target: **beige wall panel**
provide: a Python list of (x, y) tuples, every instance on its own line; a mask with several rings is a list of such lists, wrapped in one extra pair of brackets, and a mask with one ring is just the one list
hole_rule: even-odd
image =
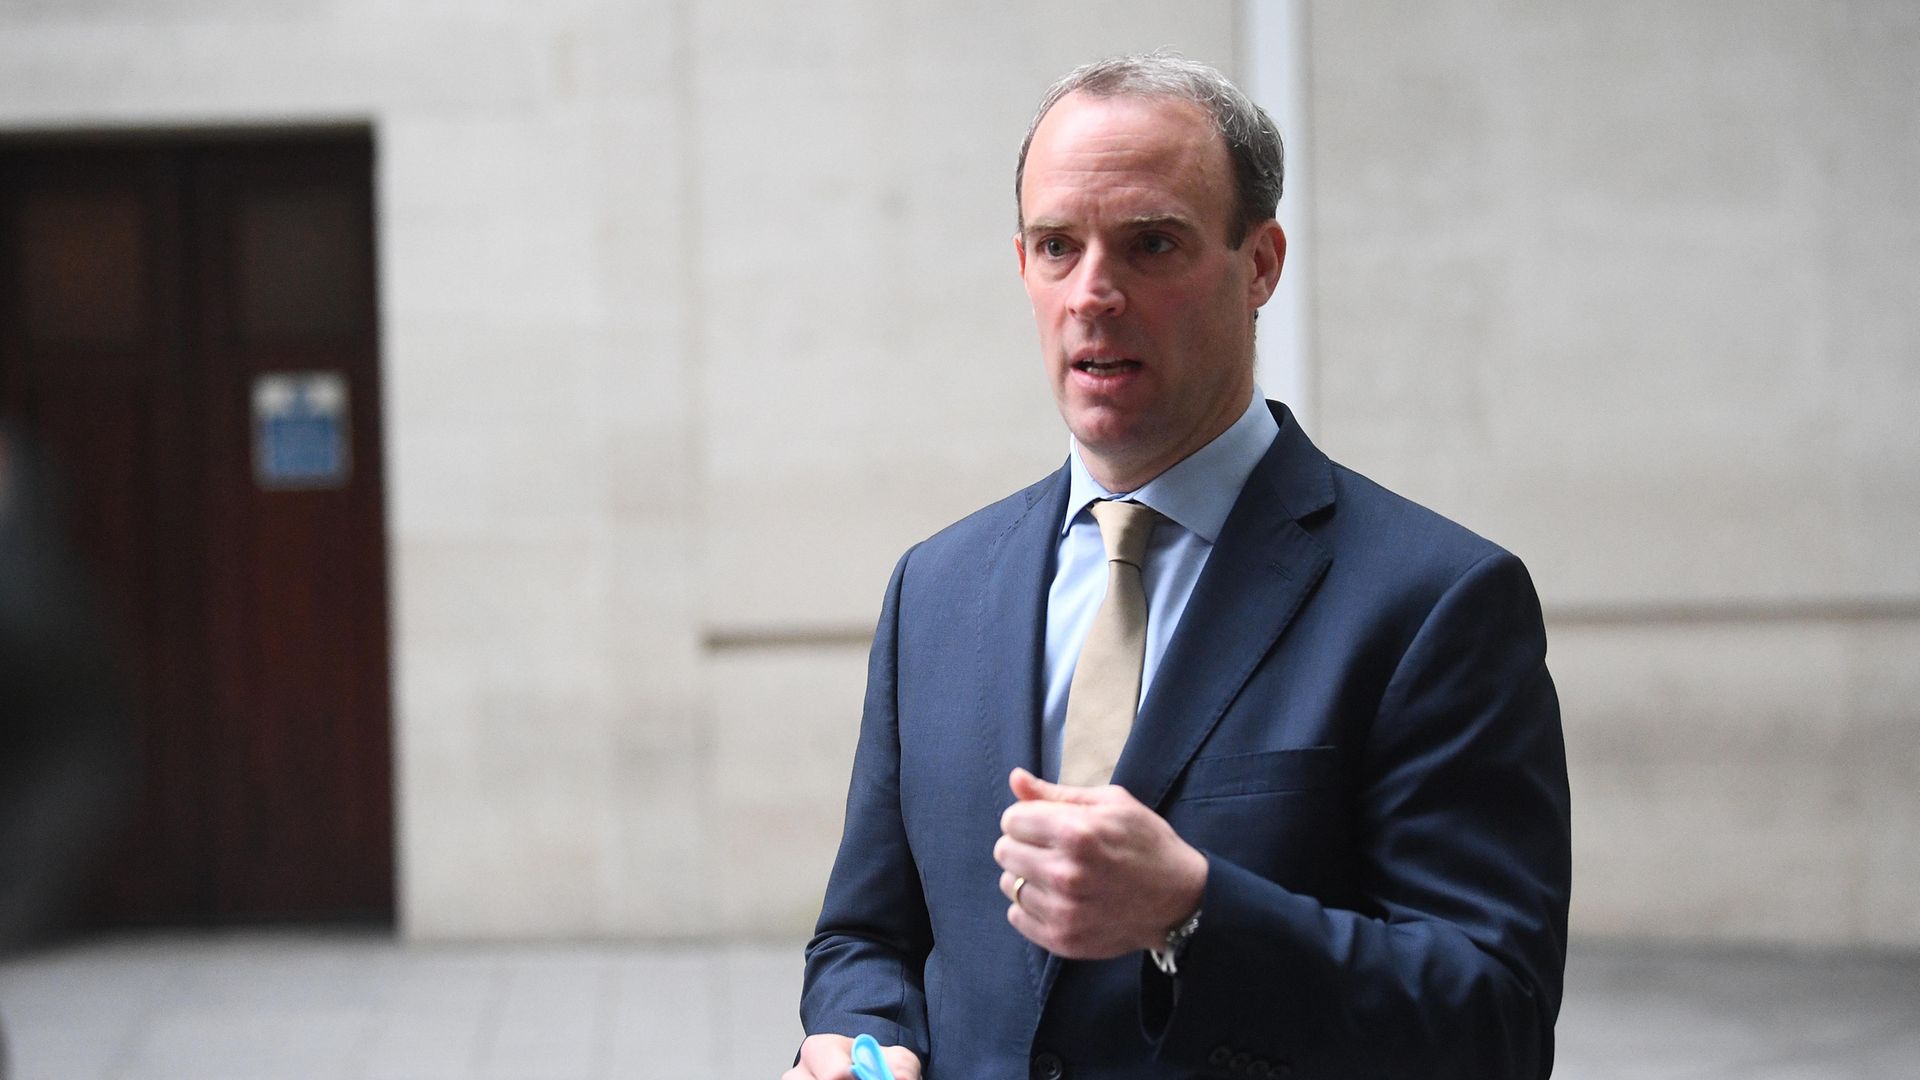
[(1577, 933), (1860, 945), (1914, 940), (1920, 822), (1920, 695), (1916, 693), (1920, 439), (1910, 413), (1920, 394), (1920, 322), (1910, 313), (1920, 280), (1913, 71), (1920, 70), (1920, 15), (1901, 3), (1492, 5), (1460, 1), (1412, 8), (1387, 2), (1311, 6), (1318, 434), (1338, 457), (1510, 546), (1529, 561), (1548, 606), (1555, 669), (1564, 693), (1575, 799)]
[[(1838, 5), (1615, 4), (1564, 8), (1457, 4), (1406, 13), (1393, 4), (1314, 9), (1315, 133), (1319, 170), (1317, 297), (1322, 434), (1352, 464), (1467, 521), (1529, 557), (1550, 600), (1586, 604), (1914, 595), (1920, 567), (1894, 539), (1911, 520), (1915, 499), (1885, 499), (1887, 470), (1920, 471), (1914, 439), (1880, 421), (1898, 410), (1872, 383), (1913, 367), (1886, 361), (1911, 349), (1912, 319), (1890, 314), (1879, 283), (1913, 291), (1913, 197), (1893, 194), (1877, 175), (1912, 156), (1911, 140), (1883, 154), (1874, 148), (1912, 125), (1892, 109), (1891, 56), (1920, 57), (1920, 34), (1873, 45), (1867, 75), (1838, 60), (1858, 39)], [(1904, 235), (1868, 254), (1844, 226), (1865, 202)], [(1871, 158), (1859, 174), (1832, 164)]]
[[(609, 497), (608, 454), (610, 433), (595, 422), (598, 363), (577, 331), (484, 329), (463, 324), (434, 326), (409, 355), (411, 364), (388, 375), (389, 409), (418, 418), (391, 439), (396, 532), (403, 536), (486, 536), (534, 531), (605, 529)], [(394, 341), (396, 353), (411, 338)]]
[(1863, 876), (1859, 900), (1862, 941), (1920, 947), (1920, 809), (1920, 750), (1915, 747), (1920, 697), (1920, 622), (1856, 631), (1848, 648), (1848, 707), (1858, 715), (1863, 758), (1852, 783), (1857, 785), (1862, 814)]
[(708, 665), (711, 713), (706, 732), (707, 759), (701, 788), (710, 843), (698, 878), (706, 895), (710, 931), (740, 935), (805, 937), (811, 931), (838, 843), (863, 695), (866, 651), (830, 647), (724, 652), (713, 655)]
[(1666, 936), (1695, 939), (1846, 941), (1859, 931), (1854, 899), (1861, 883), (1864, 823), (1854, 776), (1869, 762), (1846, 708), (1846, 633), (1841, 627), (1764, 626), (1618, 630), (1553, 627), (1553, 663), (1565, 710), (1575, 805), (1575, 930), (1582, 933), (1633, 937), (1658, 924)]
[(1920, 638), (1915, 625), (1862, 622), (1638, 628), (1554, 627), (1554, 665), (1565, 707), (1575, 802), (1575, 932), (1608, 936), (1836, 944), (1911, 943), (1920, 933), (1920, 908), (1911, 898), (1920, 869), (1920, 819), (1913, 802), (1920, 778), (1913, 743), (1914, 649)]
[[(381, 207), (395, 253), (385, 265), (395, 275), (383, 287), (392, 304), (411, 315), (446, 314), (479, 329), (519, 325), (550, 333), (578, 334), (593, 327), (608, 299), (599, 287), (597, 241), (600, 227), (595, 165), (600, 134), (583, 110), (569, 109), (518, 115), (467, 114), (391, 124), (390, 141), (382, 144), (381, 170), (392, 172), (392, 202)], [(533, 375), (539, 373), (538, 355), (525, 358)]]
[(249, 122), (297, 122), (318, 117), (363, 118), (399, 108), (514, 108), (537, 102), (551, 87), (556, 68), (544, 35), (528, 33), (526, 24), (331, 19), (306, 2), (301, 18), (189, 19), (144, 12), (138, 17), (105, 16), (67, 8), (60, 17), (30, 22), (0, 37), (0, 72), (7, 72), (0, 96), (0, 122), (26, 121), (39, 125)]
[[(705, 759), (697, 744), (687, 745), (694, 723), (673, 724), (677, 745), (653, 746), (640, 733), (661, 730), (660, 717), (651, 714), (645, 717), (623, 717), (611, 748), (611, 766), (616, 774), (608, 810), (612, 818), (608, 851), (596, 877), (566, 879), (561, 885), (591, 892), (602, 900), (594, 934), (630, 938), (713, 938), (723, 932), (713, 918), (710, 880), (704, 869), (714, 857), (711, 846), (718, 841), (699, 763)], [(515, 931), (522, 936), (579, 936), (582, 931), (539, 919)]]
[(713, 2), (697, 8), (698, 115), (727, 118), (698, 133), (703, 376), (710, 624), (721, 628), (870, 627), (888, 570), (909, 543), (1058, 466), (1066, 439), (1046, 391), (1013, 252), (1012, 164), (1032, 105), (1050, 80), (1076, 63), (1121, 50), (1174, 43), (1199, 56), (1232, 57), (1233, 5), (1079, 4), (982, 9), (967, 5), (903, 7), (844, 2), (798, 8)]
[[(556, 534), (486, 542), (467, 540), (409, 543), (396, 561), (397, 576), (410, 584), (395, 625), (395, 639), (411, 643), (398, 662), (395, 714), (407, 719), (398, 729), (398, 812), (402, 841), (401, 908), (409, 927), (422, 936), (462, 936), (543, 926), (590, 933), (600, 891), (586, 886), (605, 854), (610, 819), (609, 731), (615, 708), (603, 644), (613, 630), (602, 599), (610, 561), (604, 543)], [(539, 891), (567, 882), (565, 898), (532, 920)]]

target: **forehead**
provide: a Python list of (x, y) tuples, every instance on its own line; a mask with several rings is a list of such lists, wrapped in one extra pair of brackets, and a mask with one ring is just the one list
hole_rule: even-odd
[(1044, 116), (1029, 147), (1021, 194), (1023, 215), (1030, 220), (1078, 210), (1101, 210), (1110, 202), (1127, 202), (1129, 212), (1172, 212), (1204, 220), (1226, 217), (1231, 199), (1230, 163), (1225, 143), (1209, 116), (1198, 106), (1185, 100), (1134, 96), (1095, 97), (1076, 92), (1061, 99)]

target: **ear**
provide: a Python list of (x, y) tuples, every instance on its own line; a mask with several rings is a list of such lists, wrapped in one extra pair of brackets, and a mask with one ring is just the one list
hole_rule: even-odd
[(1286, 254), (1286, 236), (1277, 221), (1271, 219), (1250, 230), (1245, 242), (1251, 245), (1249, 255), (1252, 260), (1253, 273), (1249, 283), (1249, 297), (1252, 307), (1257, 308), (1265, 304), (1277, 288)]
[(1020, 276), (1024, 279), (1026, 255), (1022, 234), (1017, 230), (1012, 238), (1016, 253)]

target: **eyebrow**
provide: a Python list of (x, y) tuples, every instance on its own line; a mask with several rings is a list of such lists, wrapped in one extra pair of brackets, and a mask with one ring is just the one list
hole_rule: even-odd
[(1173, 214), (1156, 214), (1123, 219), (1121, 226), (1135, 230), (1142, 230), (1155, 228), (1194, 232), (1199, 231), (1195, 223), (1182, 216)]
[[(1199, 232), (1195, 223), (1183, 216), (1174, 214), (1150, 214), (1121, 219), (1117, 227), (1130, 231), (1139, 231), (1158, 228), (1176, 231)], [(1022, 235), (1029, 237), (1051, 232), (1071, 231), (1067, 222), (1061, 219), (1037, 218), (1027, 221)]]

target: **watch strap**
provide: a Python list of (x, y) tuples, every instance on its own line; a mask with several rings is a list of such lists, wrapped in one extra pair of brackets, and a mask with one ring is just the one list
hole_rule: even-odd
[(1167, 931), (1161, 948), (1149, 950), (1149, 954), (1157, 968), (1165, 975), (1173, 976), (1178, 974), (1178, 960), (1190, 939), (1198, 928), (1201, 912), (1196, 910), (1192, 915)]

